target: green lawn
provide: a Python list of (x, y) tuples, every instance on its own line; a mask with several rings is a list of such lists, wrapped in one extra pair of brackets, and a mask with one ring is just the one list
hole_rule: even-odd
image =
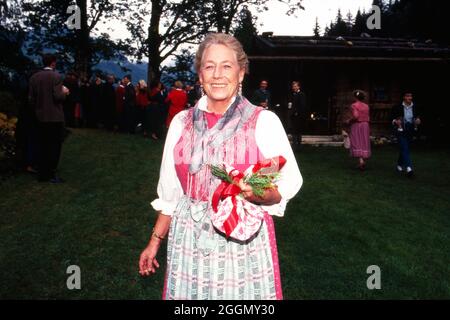
[[(284, 293), (286, 299), (380, 299), (450, 298), (450, 152), (424, 147), (413, 149), (413, 156), (417, 177), (412, 181), (393, 172), (397, 152), (392, 146), (375, 149), (367, 171), (363, 173), (356, 171), (345, 150), (338, 148), (305, 148), (296, 155), (305, 181), (301, 191), (289, 204), (284, 218), (275, 218)], [(163, 285), (163, 266), (155, 277), (144, 279), (137, 274), (137, 262), (141, 250), (146, 243), (155, 215), (149, 204), (155, 197), (163, 143), (141, 138), (83, 129), (73, 131), (64, 146), (60, 173), (68, 182), (63, 185), (42, 184), (25, 174), (9, 179), (0, 186), (0, 298), (36, 299), (160, 299)], [(66, 287), (66, 268), (72, 264), (80, 266), (82, 289), (70, 291)], [(368, 290), (366, 285), (368, 265), (378, 265), (381, 269), (381, 290)], [(160, 251), (160, 262), (165, 260), (165, 250)]]

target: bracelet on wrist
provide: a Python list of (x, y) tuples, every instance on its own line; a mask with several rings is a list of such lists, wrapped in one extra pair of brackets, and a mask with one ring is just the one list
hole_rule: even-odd
[(166, 239), (160, 235), (159, 234), (155, 232), (154, 227), (152, 230), (152, 237), (154, 237), (162, 241), (162, 240)]

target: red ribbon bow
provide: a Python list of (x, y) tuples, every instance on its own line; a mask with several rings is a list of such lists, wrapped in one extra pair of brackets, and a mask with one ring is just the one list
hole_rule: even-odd
[(236, 200), (236, 196), (241, 192), (241, 188), (237, 185), (244, 176), (244, 174), (236, 169), (230, 172), (229, 175), (233, 182), (231, 183), (224, 181), (219, 185), (213, 195), (212, 200), (212, 205), (214, 212), (218, 212), (218, 207), (219, 201), (231, 196), (232, 198), (233, 209), (228, 218), (224, 221), (223, 226), (226, 235), (228, 238), (237, 225), (239, 221), (239, 217), (237, 213)]
[[(227, 239), (234, 230), (239, 222), (239, 216), (237, 212), (236, 200), (236, 196), (240, 194), (241, 189), (238, 185), (239, 181), (244, 177), (245, 174), (235, 169), (228, 174), (233, 182), (231, 183), (224, 181), (218, 186), (213, 195), (212, 200), (212, 205), (214, 212), (218, 212), (218, 205), (220, 200), (223, 200), (228, 197), (231, 197), (233, 208), (228, 218), (224, 221), (223, 226)], [(252, 170), (252, 174), (260, 171), (265, 174), (278, 172), (286, 163), (286, 159), (282, 156), (272, 158), (263, 160), (256, 163)]]
[(286, 159), (282, 156), (279, 156), (267, 159), (257, 162), (254, 166), (252, 170), (253, 174), (261, 170), (261, 173), (265, 174), (278, 172), (278, 171), (282, 169), (286, 162)]

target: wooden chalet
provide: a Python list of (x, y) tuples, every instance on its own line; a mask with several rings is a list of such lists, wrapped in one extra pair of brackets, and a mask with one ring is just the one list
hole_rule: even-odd
[(250, 73), (244, 85), (245, 92), (249, 98), (261, 79), (267, 79), (272, 96), (272, 105), (277, 113), (284, 118), (287, 103), (286, 98), (290, 90), (290, 85), (293, 80), (299, 80), (306, 95), (308, 108), (311, 114), (304, 134), (327, 135), (340, 133), (342, 110), (353, 102), (352, 91), (360, 88), (368, 93), (366, 101), (371, 109), (372, 135), (389, 134), (389, 116), (392, 106), (401, 102), (403, 90), (407, 89), (413, 91), (416, 103), (420, 104), (428, 120), (428, 127), (435, 125), (435, 121), (450, 118), (449, 110), (450, 106), (444, 106), (444, 96), (447, 90), (450, 61), (450, 48), (437, 45), (430, 40), (421, 42), (415, 40), (359, 37), (330, 37), (274, 36), (270, 33), (266, 33), (261, 36), (256, 36), (248, 53), (250, 61)]

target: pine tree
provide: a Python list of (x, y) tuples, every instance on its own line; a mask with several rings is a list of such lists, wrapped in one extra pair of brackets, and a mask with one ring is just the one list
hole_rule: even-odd
[(257, 35), (256, 20), (253, 16), (248, 7), (244, 6), (240, 13), (239, 13), (237, 25), (234, 31), (234, 35), (241, 43), (243, 47), (245, 52), (250, 52), (252, 48), (252, 44), (254, 36)]
[[(366, 24), (367, 18), (372, 14), (372, 10), (369, 13), (358, 11), (352, 24), (351, 28), (346, 30), (342, 24), (342, 15), (339, 9), (335, 21), (325, 28), (325, 35), (330, 36), (343, 36), (348, 32), (354, 36), (359, 36), (363, 33), (367, 33), (373, 36), (387, 37), (416, 38), (423, 41), (431, 39), (435, 42), (443, 44), (450, 44), (450, 35), (447, 24), (447, 11), (436, 5), (432, 1), (426, 2), (419, 0), (397, 0), (393, 1), (381, 0), (373, 0), (372, 3), (380, 7), (381, 11), (381, 30), (368, 30)], [(348, 15), (345, 22), (349, 23)]]
[(320, 37), (320, 33), (321, 31), (320, 26), (318, 21), (318, 17), (316, 17), (315, 24), (313, 31), (314, 37)]
[(338, 11), (335, 22), (334, 29), (335, 29), (334, 32), (336, 36), (345, 36), (350, 34), (349, 31), (347, 24), (344, 20), (342, 16), (341, 11), (339, 8)]
[(352, 35), (355, 36), (360, 36), (362, 33), (367, 32), (366, 21), (365, 17), (364, 16), (361, 12), (359, 8), (356, 14), (352, 28)]
[(346, 16), (346, 21), (345, 21), (347, 26), (347, 30), (350, 34), (353, 26), (353, 21), (354, 23), (353, 17), (350, 11), (349, 10)]
[(383, 12), (385, 8), (385, 4), (384, 4), (383, 0), (373, 0), (372, 3), (372, 5), (374, 5), (378, 6), (381, 10)]
[(326, 35), (324, 36), (335, 36), (337, 35), (335, 27), (335, 24), (332, 22), (330, 22), (329, 26), (326, 26), (324, 34)]

